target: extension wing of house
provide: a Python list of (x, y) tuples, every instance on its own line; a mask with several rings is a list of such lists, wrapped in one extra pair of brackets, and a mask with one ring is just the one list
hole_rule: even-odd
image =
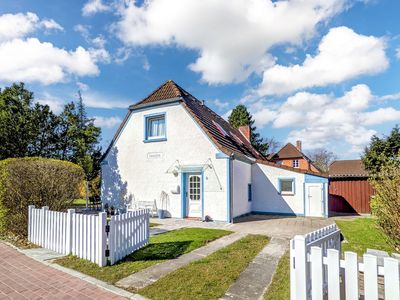
[(364, 168), (361, 160), (336, 160), (329, 166), (329, 210), (333, 213), (350, 213), (367, 214), (371, 212), (370, 207), (370, 200), (374, 193), (374, 191), (371, 185), (368, 181), (368, 173)]
[(269, 159), (281, 165), (288, 166), (299, 169), (303, 170), (312, 171), (320, 174), (320, 171), (306, 155), (302, 151), (302, 142), (298, 140), (295, 147), (292, 143), (288, 143), (284, 146), (276, 153), (269, 155)]
[(251, 213), (317, 216), (327, 216), (328, 186), (327, 178), (315, 172), (279, 165), (268, 160), (255, 150), (249, 142), (250, 130), (246, 128), (236, 129), (196, 98), (175, 83), (170, 79), (141, 101), (129, 107), (128, 113), (102, 158), (102, 187), (101, 192), (102, 202), (123, 210), (127, 205), (145, 202), (155, 202), (159, 209), (164, 209), (169, 217), (209, 219), (230, 222), (237, 217)]

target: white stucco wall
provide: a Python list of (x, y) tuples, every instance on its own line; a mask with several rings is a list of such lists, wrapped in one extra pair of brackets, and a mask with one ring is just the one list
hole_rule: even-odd
[[(184, 108), (179, 104), (170, 105), (166, 106), (134, 111), (130, 117), (112, 149), (105, 159), (107, 163), (102, 166), (102, 203), (109, 203), (119, 207), (120, 200), (118, 187), (126, 184), (127, 194), (132, 194), (136, 201), (146, 201), (159, 200), (161, 192), (165, 191), (169, 197), (169, 203), (167, 210), (172, 217), (181, 217), (181, 190), (178, 195), (171, 192), (181, 186), (181, 173), (177, 176), (165, 173), (178, 161), (180, 165), (200, 165), (205, 164), (209, 158), (213, 166), (204, 171), (204, 215), (208, 215), (217, 220), (227, 221), (227, 164), (227, 159), (216, 159), (216, 153), (219, 152)], [(144, 143), (144, 115), (166, 112), (166, 129), (167, 141)]]
[[(257, 212), (288, 214), (304, 215), (304, 181), (305, 179), (304, 174), (266, 165), (260, 164), (252, 164), (252, 186), (253, 192), (252, 211)], [(295, 195), (279, 195), (279, 178), (295, 178)]]
[(233, 172), (232, 173), (233, 178), (232, 179), (232, 190), (233, 212), (233, 218), (251, 212), (252, 206), (251, 202), (248, 201), (248, 184), (252, 183), (251, 164), (246, 163), (238, 160), (233, 160), (232, 165)]

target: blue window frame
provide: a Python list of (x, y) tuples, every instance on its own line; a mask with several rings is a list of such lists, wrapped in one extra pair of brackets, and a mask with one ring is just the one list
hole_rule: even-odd
[(295, 178), (279, 178), (279, 193), (282, 195), (294, 195), (295, 193)]
[(251, 202), (252, 200), (252, 184), (248, 184), (248, 202)]
[(164, 113), (157, 113), (159, 114), (146, 115), (145, 118), (144, 131), (145, 129), (144, 138), (144, 142), (150, 142), (165, 141), (166, 139), (166, 114)]

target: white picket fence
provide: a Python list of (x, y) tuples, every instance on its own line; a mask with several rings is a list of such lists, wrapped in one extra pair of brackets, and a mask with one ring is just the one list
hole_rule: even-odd
[(108, 228), (106, 212), (102, 212), (97, 215), (92, 215), (76, 214), (74, 209), (70, 209), (66, 212), (49, 211), (47, 206), (41, 209), (35, 208), (32, 204), (29, 208), (28, 233), (28, 240), (33, 243), (47, 249), (63, 254), (72, 254), (84, 259), (89, 260), (101, 266), (105, 266), (109, 257), (112, 264), (147, 244), (149, 240), (149, 210), (139, 210), (116, 216), (112, 216)]
[(149, 219), (150, 209), (145, 209), (143, 210), (132, 211), (116, 216), (112, 216), (109, 225), (110, 227), (108, 244), (110, 252), (110, 259), (112, 264), (140, 248), (148, 244), (150, 233), (150, 224)]
[(290, 279), (291, 299), (340, 299), (353, 300), (358, 299), (362, 296), (367, 300), (377, 299), (400, 300), (399, 260), (390, 257), (384, 258), (384, 262), (382, 266), (378, 265), (378, 261), (376, 256), (369, 254), (363, 254), (363, 262), (359, 262), (356, 253), (350, 252), (345, 252), (343, 261), (340, 258), (340, 231), (335, 224), (302, 236), (295, 236), (290, 243)]

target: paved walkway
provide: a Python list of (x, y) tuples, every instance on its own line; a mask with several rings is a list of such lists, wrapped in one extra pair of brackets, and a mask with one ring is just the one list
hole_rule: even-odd
[(229, 224), (225, 222), (203, 222), (194, 220), (169, 218), (163, 219), (152, 219), (152, 222), (161, 224), (158, 230), (172, 230), (184, 227), (216, 228), (220, 229), (224, 229), (247, 234), (261, 234), (271, 237), (275, 237), (289, 239), (298, 234), (304, 234), (334, 223), (332, 218), (327, 219), (323, 218), (301, 217), (276, 216), (264, 215), (251, 215), (239, 219), (233, 224)]
[(63, 272), (55, 269), (26, 256), (15, 249), (0, 242), (0, 299), (124, 299), (124, 298), (100, 288), (94, 285)]
[(240, 239), (246, 235), (242, 233), (234, 233), (218, 239), (208, 244), (189, 253), (182, 255), (176, 259), (169, 260), (163, 263), (155, 265), (133, 274), (117, 282), (116, 285), (123, 288), (140, 289), (145, 287), (153, 283), (163, 277), (169, 274), (169, 273), (187, 265), (192, 262), (201, 259), (210, 254)]
[(239, 277), (229, 288), (222, 299), (235, 299), (239, 300), (250, 299), (262, 299), (264, 293), (271, 281), (276, 267), (281, 257), (289, 247), (289, 241), (286, 239), (272, 238), (268, 244), (264, 248), (241, 274)]

